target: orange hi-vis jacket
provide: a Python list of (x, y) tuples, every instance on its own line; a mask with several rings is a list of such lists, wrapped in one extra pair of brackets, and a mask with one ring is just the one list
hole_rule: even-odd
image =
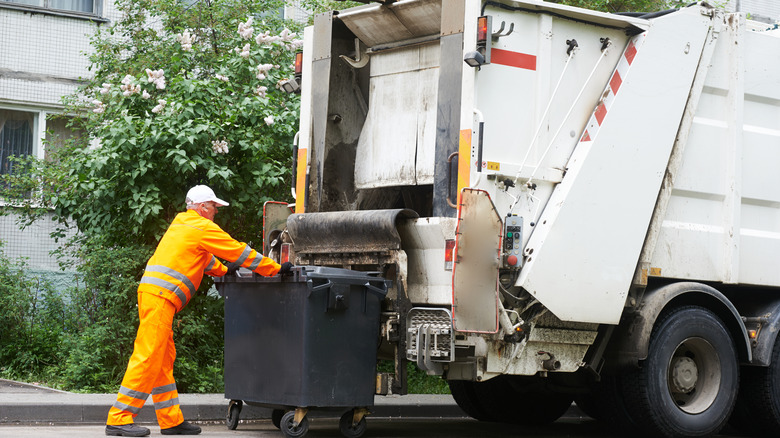
[(177, 215), (162, 238), (154, 254), (149, 261), (139, 287), (138, 292), (159, 295), (172, 302), (177, 312), (184, 308), (200, 285), (203, 275), (224, 276), (228, 269), (214, 257), (216, 256), (229, 261), (233, 261), (263, 276), (272, 276), (279, 272), (280, 265), (252, 249), (249, 245), (235, 240), (212, 221), (199, 215), (192, 209)]

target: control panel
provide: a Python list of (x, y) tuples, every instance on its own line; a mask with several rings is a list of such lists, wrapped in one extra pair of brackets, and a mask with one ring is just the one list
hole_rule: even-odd
[(504, 266), (508, 268), (520, 268), (521, 263), (522, 243), (522, 217), (512, 214), (508, 214), (505, 220), (503, 238), (503, 258)]

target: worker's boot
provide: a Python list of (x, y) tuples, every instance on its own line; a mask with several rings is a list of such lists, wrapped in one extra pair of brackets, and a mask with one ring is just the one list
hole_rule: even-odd
[(141, 437), (150, 435), (150, 431), (148, 428), (137, 426), (133, 423), (129, 424), (116, 426), (111, 425), (107, 425), (105, 430), (105, 434), (109, 436)]
[(196, 435), (201, 433), (201, 428), (197, 426), (189, 424), (186, 420), (180, 424), (171, 428), (161, 429), (161, 433), (164, 435)]

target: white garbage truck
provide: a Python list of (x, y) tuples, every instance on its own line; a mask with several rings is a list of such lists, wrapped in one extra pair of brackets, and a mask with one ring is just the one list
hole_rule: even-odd
[(267, 252), (297, 263), (379, 272), (393, 284), (383, 305), (380, 356), (395, 361), (395, 374), (377, 377), (377, 391), (404, 394), (407, 361), (448, 381), (454, 398), (466, 413), (480, 420), (535, 424), (556, 421), (575, 400), (587, 413), (617, 426), (658, 436), (705, 436), (717, 433), (728, 421), (758, 433), (780, 434), (780, 65), (780, 30), (701, 3), (657, 13), (609, 14), (534, 0), (386, 0), (317, 16), (305, 32), (298, 76), (282, 86), (301, 93), (301, 125), (296, 140), (292, 205), (273, 203), (266, 205), (264, 236)]

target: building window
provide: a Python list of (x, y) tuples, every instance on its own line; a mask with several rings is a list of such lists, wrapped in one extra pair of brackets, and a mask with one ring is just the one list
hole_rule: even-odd
[(49, 9), (79, 12), (91, 14), (97, 14), (96, 5), (100, 0), (0, 0), (0, 2), (13, 3), (39, 7)]
[(33, 147), (35, 139), (35, 125), (36, 113), (10, 110), (4, 110), (0, 109), (0, 174), (12, 174), (14, 163), (8, 158), (12, 156), (21, 157), (32, 155), (33, 151)]

